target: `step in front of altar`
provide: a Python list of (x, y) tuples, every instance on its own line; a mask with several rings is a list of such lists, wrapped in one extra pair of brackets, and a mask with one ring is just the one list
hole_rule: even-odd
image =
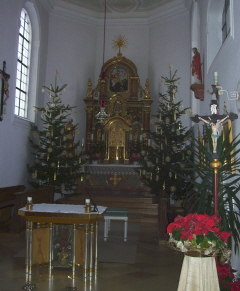
[[(129, 197), (125, 196), (119, 197), (91, 195), (91, 197), (96, 205), (100, 205), (102, 206), (109, 207), (128, 208), (129, 217), (129, 221), (142, 222), (157, 223), (158, 215), (158, 205), (155, 201), (155, 198), (141, 197)], [(76, 195), (74, 196), (69, 196), (64, 198), (57, 201), (58, 203), (73, 204), (81, 205), (85, 203), (85, 199), (90, 197), (86, 195)]]

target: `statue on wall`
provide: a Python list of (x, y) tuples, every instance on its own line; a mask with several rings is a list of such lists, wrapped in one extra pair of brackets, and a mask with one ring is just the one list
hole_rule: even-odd
[(194, 78), (194, 83), (197, 84), (202, 84), (202, 78), (201, 63), (201, 59), (200, 54), (195, 46), (192, 50), (194, 55), (193, 55), (191, 67), (192, 67), (192, 75)]

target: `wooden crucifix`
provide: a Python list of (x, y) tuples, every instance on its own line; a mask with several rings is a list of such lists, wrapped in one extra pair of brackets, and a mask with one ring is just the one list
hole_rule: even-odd
[(212, 134), (211, 135), (213, 143), (213, 153), (212, 157), (213, 159), (211, 163), (210, 162), (210, 166), (214, 171), (214, 194), (213, 192), (214, 198), (214, 214), (217, 215), (218, 213), (218, 171), (221, 167), (222, 165), (220, 161), (218, 160), (217, 149), (217, 143), (219, 135), (219, 125), (221, 124), (228, 119), (232, 121), (238, 118), (238, 115), (234, 113), (231, 113), (227, 115), (223, 115), (213, 114), (210, 116), (202, 116), (196, 115), (193, 117), (191, 117), (191, 120), (197, 123), (200, 121), (202, 121), (205, 123), (210, 125), (212, 130)]

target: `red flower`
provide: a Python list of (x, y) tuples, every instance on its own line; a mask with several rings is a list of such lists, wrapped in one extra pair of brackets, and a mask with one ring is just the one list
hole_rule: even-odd
[(227, 242), (229, 237), (231, 236), (231, 234), (224, 231), (223, 231), (219, 233), (219, 237), (225, 242)]

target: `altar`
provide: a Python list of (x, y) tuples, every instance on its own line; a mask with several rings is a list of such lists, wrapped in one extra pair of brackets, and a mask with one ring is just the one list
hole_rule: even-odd
[(85, 192), (86, 187), (91, 195), (98, 196), (116, 196), (131, 193), (131, 195), (141, 196), (141, 194), (145, 194), (146, 197), (150, 190), (142, 183), (141, 178), (141, 170), (139, 165), (130, 165), (118, 164), (120, 165), (111, 164), (107, 165), (103, 164), (88, 164), (90, 165), (85, 165), (84, 176), (85, 177), (82, 181), (80, 180), (77, 187), (77, 193)]
[[(85, 213), (85, 205), (50, 204), (33, 204), (33, 210), (27, 210), (26, 207), (19, 209), (18, 214), (26, 219), (26, 283), (31, 285), (32, 265), (49, 263), (49, 275), (50, 277), (54, 266), (53, 262), (54, 256), (54, 249), (56, 245), (54, 242), (54, 226), (58, 226), (63, 225), (68, 226), (72, 226), (72, 233), (71, 246), (69, 249), (66, 241), (64, 239), (68, 233), (63, 233), (62, 240), (58, 242), (62, 250), (57, 254), (63, 258), (71, 255), (72, 278), (75, 279), (75, 271), (76, 265), (81, 265), (83, 268), (83, 276), (85, 280), (89, 277), (90, 281), (91, 281), (93, 274), (97, 272), (98, 221), (101, 219), (106, 207), (98, 206), (98, 212)], [(82, 260), (78, 259), (83, 256)]]
[(86, 136), (82, 141), (82, 148), (85, 148), (86, 153), (89, 157), (89, 161), (96, 160), (101, 164), (116, 164), (123, 165), (133, 164), (133, 161), (137, 159), (140, 153), (148, 143), (150, 126), (151, 106), (153, 101), (150, 97), (150, 86), (149, 79), (146, 79), (145, 88), (141, 85), (136, 66), (133, 62), (125, 57), (119, 52), (116, 56), (110, 59), (103, 64), (97, 85), (93, 88), (91, 78), (88, 79), (88, 87), (86, 97), (84, 101), (86, 105)]

